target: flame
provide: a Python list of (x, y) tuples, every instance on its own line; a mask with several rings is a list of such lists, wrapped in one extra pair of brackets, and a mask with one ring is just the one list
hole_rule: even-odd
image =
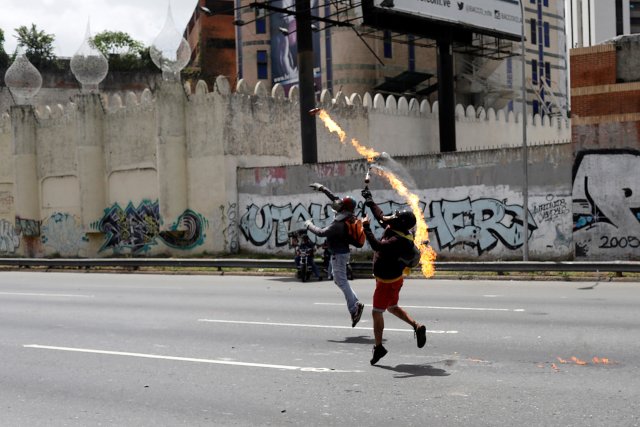
[(341, 142), (344, 143), (345, 137), (346, 139), (346, 134), (341, 128), (329, 115), (323, 108), (319, 113), (319, 117), (323, 122), (330, 132), (334, 132), (338, 134)]
[[(418, 196), (412, 193), (400, 179), (394, 174), (386, 169), (376, 168), (375, 172), (386, 179), (390, 184), (406, 201), (417, 220), (414, 242), (420, 252), (421, 256), (420, 260), (422, 273), (427, 278), (432, 277), (435, 272), (434, 262), (436, 258), (436, 254), (432, 247), (427, 245), (428, 237), (428, 228), (422, 211), (420, 207), (420, 200)], [(337, 133), (340, 139), (341, 143), (345, 142), (346, 134), (340, 127), (329, 115), (325, 110), (321, 110), (318, 115), (329, 131)], [(366, 158), (368, 162), (373, 162), (380, 153), (370, 148), (363, 146), (355, 139), (351, 139), (351, 144), (362, 157)]]
[[(556, 357), (558, 361), (563, 364), (567, 364), (572, 362), (578, 365), (584, 366), (589, 364), (588, 363), (588, 362), (580, 359), (574, 356), (572, 356), (569, 361), (565, 360), (560, 357)], [(604, 358), (594, 357), (592, 359), (593, 364), (608, 364), (612, 363), (608, 358)]]
[(571, 356), (571, 360), (578, 365), (587, 365), (587, 362), (584, 361), (577, 358), (578, 357), (573, 356), (572, 358)]

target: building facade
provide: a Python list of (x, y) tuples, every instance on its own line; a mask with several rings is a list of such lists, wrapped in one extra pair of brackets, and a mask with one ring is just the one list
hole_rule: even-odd
[(188, 42), (191, 48), (192, 54), (189, 66), (197, 79), (201, 79), (212, 85), (218, 75), (223, 75), (233, 82), (237, 81), (235, 27), (233, 23), (234, 17), (234, 2), (229, 0), (199, 0), (184, 32), (184, 37)]
[(575, 48), (594, 46), (617, 36), (640, 33), (640, 0), (566, 0), (566, 6), (568, 47)]
[(622, 36), (613, 42), (570, 50), (571, 66), (572, 131), (572, 139), (577, 148), (591, 149), (596, 148), (617, 149), (640, 148), (640, 69), (639, 65), (640, 35)]
[[(360, 8), (347, 6), (335, 7), (345, 2), (312, 2), (312, 11), (315, 15), (353, 24), (354, 28), (315, 21), (314, 38), (316, 90), (327, 89), (335, 94), (340, 91), (347, 94), (368, 92), (421, 97), (432, 102), (437, 100), (437, 54), (435, 41), (394, 32), (374, 30), (361, 25)], [(525, 65), (527, 102), (532, 112), (543, 115), (566, 115), (568, 108), (567, 51), (563, 0), (523, 0), (525, 13), (526, 61)], [(454, 46), (455, 62), (456, 102), (497, 109), (505, 108), (517, 112), (521, 111), (522, 97), (520, 43), (494, 39), (477, 35), (472, 46)], [(295, 21), (293, 16), (262, 9), (248, 8), (249, 0), (236, 0), (236, 8), (238, 61), (238, 76), (252, 84), (260, 80), (271, 86), (277, 82), (287, 87), (297, 83)], [(293, 10), (293, 5), (282, 0), (268, 4)]]

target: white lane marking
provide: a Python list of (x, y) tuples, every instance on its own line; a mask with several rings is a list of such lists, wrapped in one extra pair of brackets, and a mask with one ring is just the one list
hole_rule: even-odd
[[(405, 308), (428, 309), (451, 310), (460, 310), (483, 311), (492, 311), (515, 312), (524, 312), (526, 309), (518, 309), (496, 308), (467, 307), (459, 307), (437, 306), (418, 306), (406, 305), (402, 304), (401, 307)], [(321, 303), (317, 302), (313, 305), (320, 305), (343, 306), (345, 303)]]
[[(371, 328), (342, 326), (332, 325), (303, 324), (287, 323), (263, 322), (227, 320), (209, 319), (198, 319), (199, 322), (221, 323), (236, 324), (246, 324), (253, 325), (274, 326), (297, 327), (317, 328), (336, 329), (350, 329), (371, 331), (373, 329)], [(427, 333), (438, 334), (457, 334), (459, 331), (430, 330), (426, 330)], [(385, 332), (389, 331), (396, 332), (414, 332), (413, 329), (402, 329), (384, 328)]]
[(28, 348), (51, 350), (73, 352), (99, 354), (121, 356), (155, 359), (190, 362), (251, 367), (309, 372), (353, 373), (359, 373), (364, 371), (356, 370), (336, 370), (329, 368), (324, 368), (304, 367), (284, 365), (267, 364), (243, 362), (225, 360), (194, 358), (182, 357), (140, 353), (114, 351), (91, 349), (50, 346), (31, 344), (22, 346)]
[(56, 297), (79, 298), (94, 298), (94, 295), (89, 295), (67, 294), (62, 294), (40, 293), (31, 293), (9, 292), (0, 292), (0, 295), (23, 296), (31, 296), (52, 297)]

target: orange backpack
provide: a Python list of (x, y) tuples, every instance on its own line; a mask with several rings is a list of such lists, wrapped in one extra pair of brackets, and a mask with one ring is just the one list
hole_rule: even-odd
[(351, 216), (344, 221), (348, 240), (349, 244), (358, 248), (362, 248), (365, 242), (365, 235), (363, 227), (362, 220), (354, 216)]

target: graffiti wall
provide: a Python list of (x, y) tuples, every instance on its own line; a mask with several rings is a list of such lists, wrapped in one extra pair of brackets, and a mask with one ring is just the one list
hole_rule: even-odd
[[(422, 201), (423, 215), (429, 227), (430, 242), (442, 260), (483, 259), (516, 259), (522, 256), (522, 248), (526, 234), (522, 218), (523, 211), (520, 194), (501, 187), (492, 188), (479, 186), (434, 190), (416, 191)], [(324, 194), (310, 192), (281, 198), (240, 195), (240, 215), (241, 245), (247, 250), (271, 253), (284, 253), (291, 250), (288, 246), (288, 233), (303, 228), (304, 220), (311, 219), (319, 226), (326, 226), (332, 221), (333, 213)], [(569, 198), (546, 194), (530, 198), (533, 209), (528, 212), (528, 233), (530, 253), (547, 255), (555, 259), (566, 258), (570, 255), (571, 229), (569, 205)], [(405, 202), (392, 190), (373, 191), (374, 198), (386, 215), (406, 207)], [(350, 191), (349, 195), (359, 201), (357, 212), (362, 210), (362, 199), (358, 193)], [(379, 236), (383, 233), (378, 224), (374, 224), (374, 233)], [(322, 243), (324, 239), (316, 236), (309, 236), (317, 243)], [(371, 216), (369, 209), (365, 207), (365, 212)], [(369, 251), (366, 244), (362, 251)]]
[(186, 210), (170, 228), (169, 231), (160, 231), (161, 221), (158, 201), (151, 201), (145, 200), (136, 205), (130, 202), (124, 209), (117, 203), (105, 210), (103, 218), (92, 224), (93, 228), (104, 234), (104, 242), (99, 251), (111, 250), (114, 254), (129, 253), (134, 255), (149, 252), (152, 248), (161, 243), (173, 248), (184, 249), (190, 249), (202, 244), (205, 238), (204, 230), (208, 224), (202, 216), (191, 210)]
[(636, 260), (640, 259), (640, 151), (632, 150), (591, 150), (578, 153), (575, 159), (573, 185), (573, 236), (576, 259), (627, 259)]

